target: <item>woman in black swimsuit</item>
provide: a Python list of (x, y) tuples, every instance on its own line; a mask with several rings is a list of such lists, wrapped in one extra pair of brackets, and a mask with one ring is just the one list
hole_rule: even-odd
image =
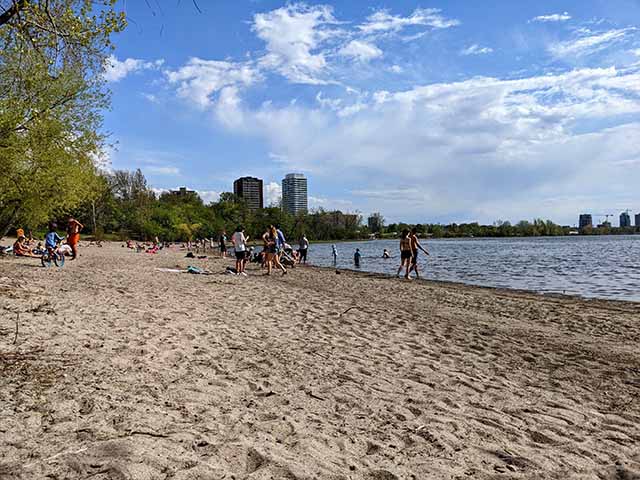
[(411, 248), (411, 241), (409, 235), (409, 231), (406, 229), (404, 229), (401, 234), (400, 242), (401, 264), (398, 269), (396, 277), (399, 277), (402, 270), (404, 268), (406, 269), (405, 278), (409, 278), (409, 273), (411, 265), (411, 260), (413, 255)]
[(267, 231), (263, 236), (265, 257), (265, 261), (267, 265), (267, 275), (270, 275), (272, 266), (272, 262), (283, 271), (283, 275), (287, 273), (286, 269), (282, 265), (279, 260), (277, 253), (276, 245), (277, 237), (277, 230), (272, 224)]

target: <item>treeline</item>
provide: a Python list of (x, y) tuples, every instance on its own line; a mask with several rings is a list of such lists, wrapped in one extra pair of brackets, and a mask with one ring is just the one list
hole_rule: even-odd
[(138, 170), (134, 172), (117, 171), (100, 175), (98, 181), (97, 195), (72, 212), (86, 227), (85, 231), (93, 231), (97, 238), (151, 240), (157, 237), (164, 241), (185, 241), (206, 238), (217, 238), (224, 229), (230, 235), (238, 225), (242, 225), (249, 236), (254, 239), (260, 238), (270, 224), (277, 225), (293, 240), (297, 240), (304, 232), (312, 240), (343, 240), (358, 239), (367, 234), (362, 227), (362, 219), (360, 215), (320, 210), (312, 213), (293, 216), (286, 213), (278, 206), (251, 212), (242, 200), (231, 193), (222, 193), (218, 201), (206, 205), (196, 193), (175, 194), (168, 192), (157, 195), (150, 189), (142, 172)]

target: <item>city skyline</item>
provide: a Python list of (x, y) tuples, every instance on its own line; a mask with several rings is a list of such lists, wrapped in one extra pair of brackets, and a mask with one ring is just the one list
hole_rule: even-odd
[(129, 3), (127, 13), (137, 24), (119, 36), (105, 76), (113, 93), (113, 109), (106, 113), (105, 128), (118, 148), (104, 152), (113, 169), (144, 169), (153, 188), (166, 190), (186, 183), (208, 200), (215, 199), (236, 178), (248, 174), (263, 178), (266, 199), (278, 197), (282, 175), (295, 170), (315, 179), (308, 207), (366, 212), (380, 211), (388, 220), (490, 223), (498, 219), (549, 218), (560, 224), (574, 224), (580, 211), (623, 211), (640, 203), (636, 187), (640, 179), (640, 99), (637, 95), (640, 73), (640, 4), (593, 1), (538, 2), (526, 4), (496, 1), (482, 6), (454, 0), (425, 8), (416, 1), (399, 0), (386, 10), (375, 3), (336, 1), (298, 3), (270, 0), (202, 4), (202, 14), (190, 5), (168, 5), (158, 12), (151, 2)]

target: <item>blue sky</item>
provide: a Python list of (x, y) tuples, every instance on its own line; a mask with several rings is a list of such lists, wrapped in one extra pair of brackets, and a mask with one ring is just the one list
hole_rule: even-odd
[(388, 221), (426, 222), (511, 221), (541, 217), (565, 224), (576, 224), (579, 212), (605, 213), (640, 212), (640, 2), (636, 0), (551, 2), (473, 1), (422, 2), (399, 0), (384, 3), (361, 1), (291, 2), (256, 0), (218, 2), (199, 0), (200, 14), (191, 1), (123, 1), (130, 23), (126, 31), (115, 38), (116, 48), (104, 73), (114, 97), (104, 124), (115, 147), (106, 152), (113, 169), (142, 169), (153, 187), (160, 190), (184, 185), (198, 190), (206, 201), (215, 200), (220, 192), (232, 190), (233, 179), (250, 174), (265, 179), (267, 203), (278, 200), (280, 181), (287, 172), (304, 172), (309, 178), (310, 206), (368, 213), (380, 211)]

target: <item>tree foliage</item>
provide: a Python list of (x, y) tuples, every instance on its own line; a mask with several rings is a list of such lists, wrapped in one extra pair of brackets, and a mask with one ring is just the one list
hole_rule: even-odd
[(124, 17), (116, 12), (113, 0), (92, 1), (88, 0), (0, 0), (0, 66), (0, 168), (4, 174), (0, 177), (0, 235), (17, 222), (35, 224), (48, 220), (51, 215), (75, 208), (87, 199), (99, 194), (101, 181), (96, 174), (96, 164), (105, 142), (100, 132), (102, 121), (101, 111), (109, 106), (109, 96), (101, 77), (112, 34), (124, 28)]

